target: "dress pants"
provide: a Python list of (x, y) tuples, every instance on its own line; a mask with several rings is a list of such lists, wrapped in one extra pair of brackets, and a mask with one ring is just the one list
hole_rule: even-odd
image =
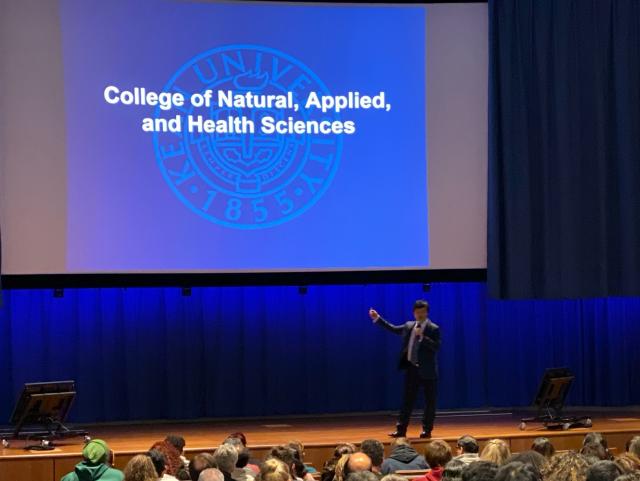
[(422, 422), (423, 430), (427, 432), (432, 432), (435, 417), (437, 393), (437, 379), (423, 379), (420, 375), (419, 368), (413, 365), (409, 365), (406, 370), (405, 379), (403, 403), (397, 423), (397, 427), (400, 432), (406, 432), (419, 390), (422, 388), (424, 392), (425, 404)]

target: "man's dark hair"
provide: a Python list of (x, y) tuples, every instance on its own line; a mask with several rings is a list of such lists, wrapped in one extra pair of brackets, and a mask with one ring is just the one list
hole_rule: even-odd
[(608, 455), (607, 451), (603, 445), (599, 443), (595, 442), (591, 442), (584, 444), (579, 453), (586, 457), (594, 457), (600, 460), (608, 460)]
[(360, 448), (362, 452), (368, 455), (372, 462), (372, 465), (377, 467), (381, 466), (384, 458), (384, 445), (380, 441), (372, 439), (367, 439), (362, 442)]
[(440, 467), (444, 467), (452, 458), (452, 453), (449, 444), (445, 441), (436, 439), (430, 442), (425, 447), (424, 456), (427, 463), (431, 468)]
[(462, 472), (462, 481), (494, 481), (498, 468), (497, 464), (487, 461), (477, 461), (469, 464)]
[(195, 455), (189, 464), (189, 470), (190, 476), (192, 480), (197, 480), (201, 472), (209, 468), (217, 468), (216, 464), (212, 455), (208, 453), (201, 453), (196, 455)]
[(442, 481), (461, 481), (462, 472), (467, 465), (464, 461), (454, 458), (445, 465), (442, 478)]
[(173, 435), (168, 435), (165, 439), (166, 443), (167, 442), (173, 446), (178, 450), (180, 454), (182, 454), (185, 446), (186, 444), (184, 438), (181, 436), (171, 434)]
[(414, 302), (413, 309), (414, 311), (418, 309), (426, 308), (428, 313), (429, 309), (429, 305), (427, 301), (425, 300), (423, 300), (419, 299), (421, 300), (417, 300)]
[(532, 450), (537, 452), (544, 456), (545, 458), (549, 458), (555, 454), (555, 448), (551, 442), (547, 437), (537, 437), (533, 442), (531, 448)]
[(298, 459), (299, 454), (296, 450), (288, 446), (284, 445), (278, 445), (271, 448), (269, 455), (269, 457), (278, 459), (282, 461), (289, 467), (294, 463), (294, 460)]
[(457, 442), (457, 446), (462, 449), (464, 453), (479, 453), (479, 446), (476, 439), (470, 435), (464, 435), (459, 438)]
[(249, 462), (250, 456), (250, 452), (248, 448), (244, 447), (242, 447), (238, 453), (238, 460), (236, 464), (237, 469), (238, 468), (242, 468), (246, 467)]
[(586, 481), (615, 481), (616, 478), (622, 474), (621, 470), (614, 462), (610, 461), (599, 461), (589, 468), (587, 472), (587, 476)]
[(547, 459), (541, 454), (533, 450), (529, 450), (518, 453), (513, 454), (508, 458), (506, 462), (509, 463), (519, 462), (520, 463), (531, 466), (535, 471), (537, 476), (541, 478), (541, 474), (542, 468), (547, 464)]
[(347, 477), (345, 481), (379, 481), (379, 479), (373, 472), (369, 471), (358, 471), (350, 473)]
[(164, 454), (160, 451), (155, 449), (150, 449), (146, 454), (151, 460), (158, 477), (162, 477), (162, 473), (166, 470), (166, 458)]
[(499, 468), (495, 476), (495, 481), (541, 481), (542, 477), (539, 472), (540, 471), (535, 470), (533, 466), (517, 461), (513, 462), (507, 463)]

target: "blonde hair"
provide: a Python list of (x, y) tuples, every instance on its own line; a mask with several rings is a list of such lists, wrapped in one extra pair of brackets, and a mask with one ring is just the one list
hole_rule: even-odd
[(480, 458), (482, 460), (493, 462), (499, 466), (503, 465), (509, 457), (511, 453), (509, 447), (505, 441), (501, 439), (490, 439), (487, 443), (481, 453)]
[(129, 460), (124, 469), (124, 481), (156, 481), (157, 477), (158, 477), (154, 466), (151, 460), (151, 458), (146, 455), (137, 455)]
[(265, 460), (261, 466), (259, 474), (256, 480), (265, 481), (291, 481), (291, 473), (289, 467), (282, 461), (276, 458), (270, 458)]
[(352, 454), (344, 454), (337, 462), (335, 468), (334, 481), (345, 481), (346, 478), (345, 473), (347, 466), (347, 464)]

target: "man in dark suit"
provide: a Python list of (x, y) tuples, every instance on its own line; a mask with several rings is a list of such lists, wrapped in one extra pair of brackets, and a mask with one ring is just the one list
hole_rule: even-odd
[(423, 428), (420, 438), (430, 438), (435, 416), (438, 371), (437, 360), (437, 353), (441, 344), (440, 328), (428, 318), (429, 304), (423, 300), (419, 300), (414, 303), (413, 312), (415, 320), (407, 322), (399, 326), (391, 324), (380, 316), (377, 311), (371, 308), (368, 313), (374, 323), (395, 334), (402, 335), (403, 342), (399, 362), (399, 368), (406, 371), (403, 403), (398, 420), (395, 432), (391, 433), (391, 437), (405, 437), (410, 418), (419, 389), (424, 388), (425, 404), (422, 422)]

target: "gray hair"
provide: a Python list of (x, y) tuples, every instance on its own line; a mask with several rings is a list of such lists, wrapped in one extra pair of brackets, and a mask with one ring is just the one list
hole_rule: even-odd
[(386, 475), (380, 480), (383, 481), (409, 481), (407, 477), (395, 474), (390, 474)]
[(636, 436), (631, 439), (631, 440), (629, 444), (629, 452), (639, 457), (640, 457), (640, 436)]
[(197, 481), (224, 481), (224, 476), (222, 472), (216, 468), (207, 468), (201, 472), (199, 476)]
[(228, 444), (221, 444), (216, 450), (214, 454), (214, 460), (219, 469), (224, 472), (231, 473), (234, 471), (237, 461), (238, 457), (238, 453), (237, 449), (233, 446)]

